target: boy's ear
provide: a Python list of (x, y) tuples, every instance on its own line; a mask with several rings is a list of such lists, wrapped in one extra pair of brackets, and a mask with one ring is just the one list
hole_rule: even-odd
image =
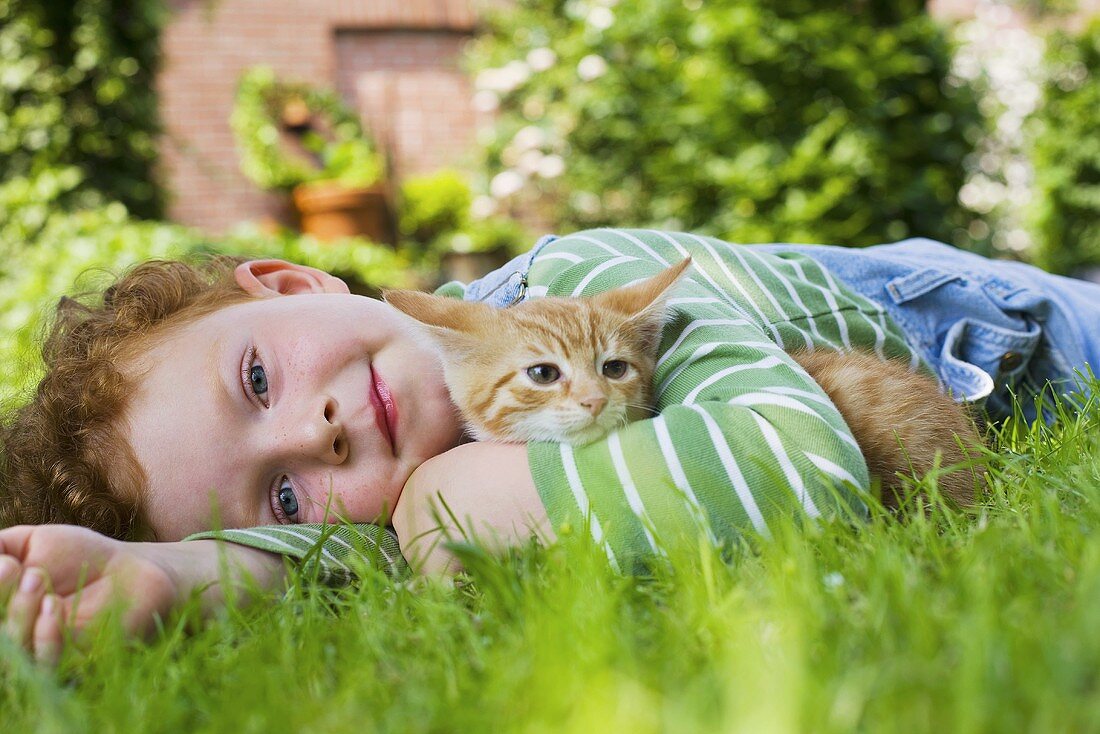
[(339, 278), (318, 269), (275, 259), (246, 261), (235, 268), (235, 280), (244, 291), (255, 297), (271, 297), (285, 295), (312, 293), (335, 293), (346, 294), (350, 292), (348, 286)]

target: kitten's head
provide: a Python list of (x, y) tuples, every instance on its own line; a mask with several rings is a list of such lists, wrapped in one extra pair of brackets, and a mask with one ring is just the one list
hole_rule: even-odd
[(669, 292), (691, 262), (689, 258), (648, 279), (590, 297), (533, 299), (505, 309), (412, 291), (386, 291), (385, 301), (424, 324), (444, 353), (445, 376), (451, 394), (476, 439), (508, 442), (545, 440), (579, 444), (591, 442), (626, 423), (652, 413), (651, 384), (661, 332), (667, 318), (665, 305)]

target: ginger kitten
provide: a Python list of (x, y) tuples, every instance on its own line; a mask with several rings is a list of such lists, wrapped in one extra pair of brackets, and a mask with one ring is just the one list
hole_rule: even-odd
[(690, 264), (690, 257), (644, 281), (591, 296), (578, 298), (547, 297), (525, 301), (506, 309), (413, 291), (385, 291), (385, 301), (426, 325), (444, 352), (444, 377), (455, 403), (475, 439), (508, 442), (553, 441), (575, 444), (589, 443), (630, 422), (653, 414), (651, 394), (656, 354), (667, 315), (665, 305), (669, 291)]

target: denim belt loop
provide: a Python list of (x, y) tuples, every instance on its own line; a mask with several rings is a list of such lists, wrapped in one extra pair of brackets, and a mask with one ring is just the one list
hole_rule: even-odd
[(527, 293), (527, 275), (535, 259), (544, 247), (559, 238), (552, 234), (542, 236), (531, 250), (514, 258), (502, 267), (467, 285), (463, 300), (483, 302), (495, 307), (506, 307), (511, 306), (523, 300)]

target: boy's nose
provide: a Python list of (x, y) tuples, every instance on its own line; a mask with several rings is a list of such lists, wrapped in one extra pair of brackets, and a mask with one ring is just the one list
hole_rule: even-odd
[(326, 463), (336, 465), (346, 460), (349, 448), (346, 434), (342, 425), (337, 416), (338, 405), (334, 399), (326, 397), (319, 403), (315, 402), (304, 414), (292, 419), (297, 425), (288, 426), (286, 434), (292, 444), (288, 449), (302, 451), (309, 456), (317, 458)]

